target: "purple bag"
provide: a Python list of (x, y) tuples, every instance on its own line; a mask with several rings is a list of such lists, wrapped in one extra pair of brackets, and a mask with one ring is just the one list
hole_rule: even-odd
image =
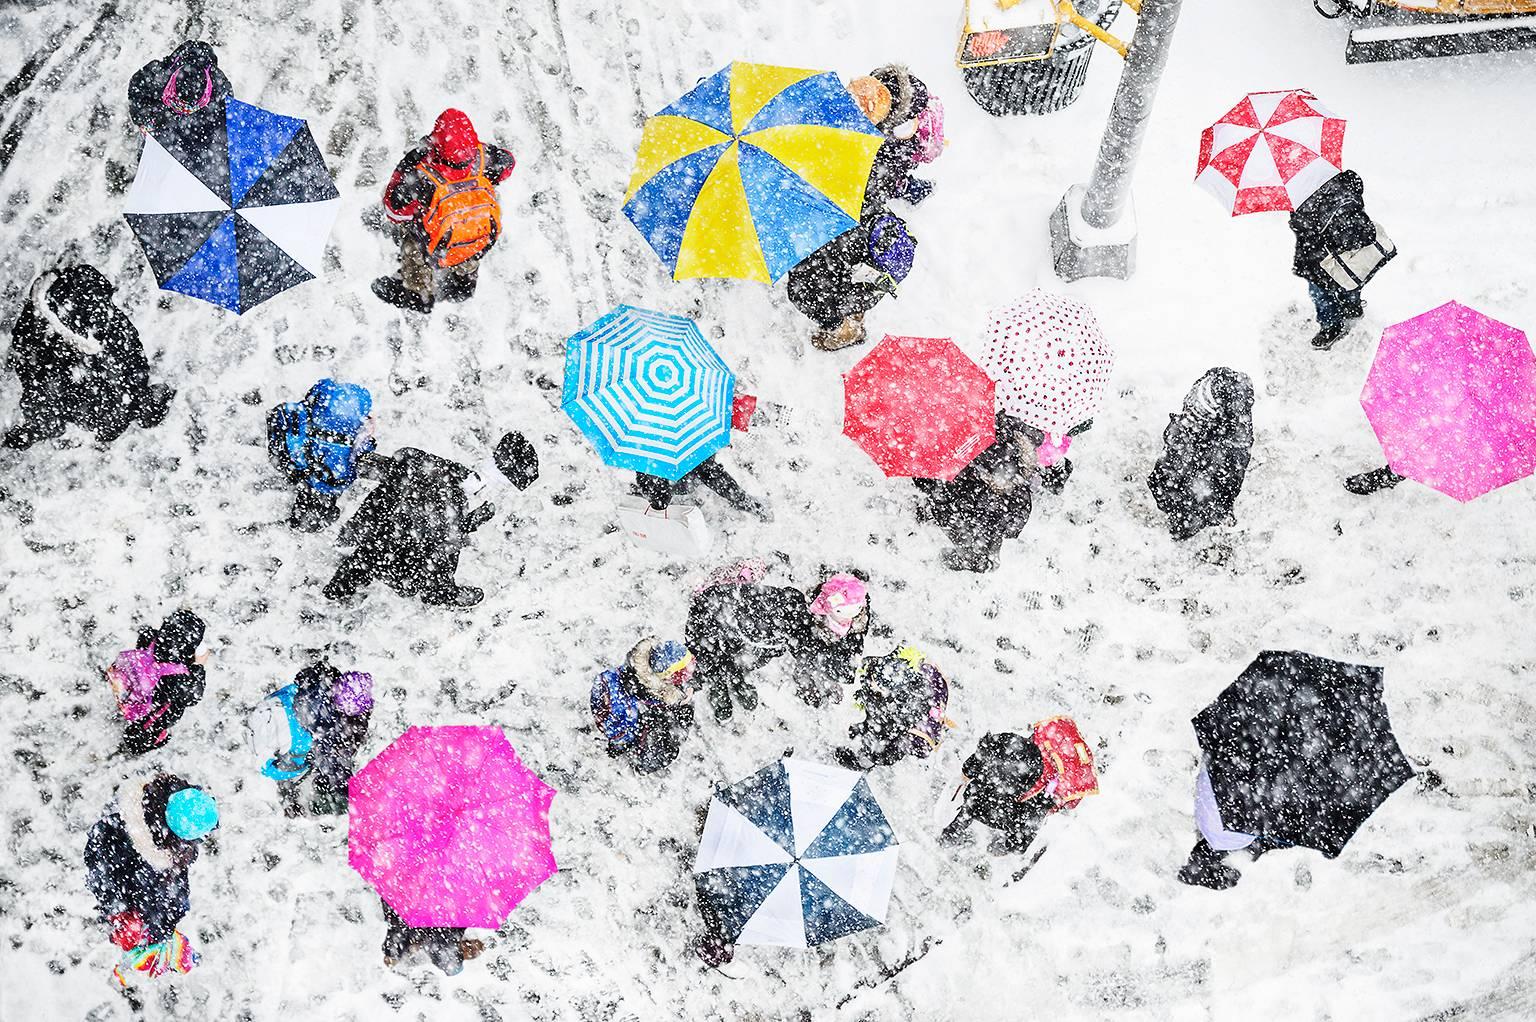
[(899, 283), (905, 279), (911, 271), (915, 257), (916, 240), (907, 231), (904, 221), (891, 214), (883, 214), (874, 221), (869, 230), (869, 252), (871, 264), (880, 271), (889, 275)]
[(188, 673), (184, 665), (160, 663), (155, 659), (153, 643), (148, 648), (125, 650), (119, 653), (106, 673), (116, 698), (121, 715), (130, 724), (150, 715), (154, 710), (154, 694), (160, 680), (167, 675)]

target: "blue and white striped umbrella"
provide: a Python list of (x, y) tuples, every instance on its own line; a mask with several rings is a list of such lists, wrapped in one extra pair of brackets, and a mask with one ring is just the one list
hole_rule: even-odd
[(622, 305), (568, 339), (562, 407), (595, 446), (606, 465), (676, 480), (729, 443), (735, 376), (719, 355), (707, 342), (691, 319)]
[(716, 918), (723, 938), (736, 943), (809, 947), (884, 923), (897, 862), (897, 840), (862, 773), (786, 757), (735, 784), (717, 791), (711, 801), (694, 869), (699, 897)]

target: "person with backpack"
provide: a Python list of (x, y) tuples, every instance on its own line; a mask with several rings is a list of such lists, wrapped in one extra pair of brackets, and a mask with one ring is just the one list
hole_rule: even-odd
[(354, 771), (355, 758), (366, 738), (373, 701), (371, 675), (358, 671), (343, 672), (322, 659), (300, 671), (293, 682), (267, 695), (251, 717), (251, 729), (257, 752), (265, 758), (260, 771), (276, 783), (286, 817), (304, 815), (303, 787), (307, 780), (312, 788), (307, 812), (315, 816), (344, 814), (348, 808), (348, 783)]
[(956, 726), (946, 715), (949, 698), (949, 683), (937, 666), (915, 647), (904, 646), (884, 656), (863, 658), (853, 700), (864, 712), (865, 718), (848, 729), (849, 737), (859, 743), (856, 749), (842, 747), (834, 750), (834, 759), (847, 769), (865, 770), (877, 765), (888, 766), (908, 757), (926, 759), (942, 743), (948, 731)]
[(495, 187), (510, 175), (516, 162), (512, 152), (481, 140), (467, 114), (451, 107), (440, 114), (430, 133), (404, 155), (394, 171), (382, 197), (385, 215), (400, 228), (400, 269), (398, 275), (378, 278), (371, 285), (376, 295), (391, 306), (429, 314), (438, 298), (451, 302), (465, 301), (475, 292), (480, 262), (499, 239), (502, 217)]
[(885, 137), (876, 155), (865, 191), (864, 211), (885, 209), (890, 202), (900, 199), (916, 207), (934, 190), (932, 182), (915, 177), (912, 172), (920, 165), (932, 162), (942, 153), (945, 144), (942, 105), (922, 81), (902, 64), (889, 64), (849, 83), (848, 87), (860, 107)]
[(268, 457), (296, 489), (289, 523), (292, 528), (308, 532), (320, 531), (339, 519), (338, 497), (356, 481), (360, 460), (375, 450), (370, 392), (362, 386), (324, 378), (315, 383), (301, 401), (281, 403), (269, 412), (267, 422)]
[(1093, 753), (1070, 717), (1057, 717), (1032, 725), (1029, 737), (1013, 733), (988, 733), (962, 767), (963, 804), (952, 821), (939, 835), (940, 844), (952, 845), (962, 843), (973, 820), (1001, 832), (993, 849), (999, 854), (1026, 852), (1046, 816), (1070, 809), (1098, 789)]
[[(340, 533), (339, 546), (355, 548), (345, 556), (323, 591), (328, 600), (347, 600), (374, 580), (382, 580), (403, 597), (418, 597), (426, 604), (471, 607), (483, 600), (483, 590), (456, 582), (459, 557), (471, 534), (495, 515), (495, 506), (486, 500), (471, 508), (486, 481), (482, 475), (461, 464), (412, 448), (402, 448), (390, 459), (374, 459), (381, 479)], [(493, 468), (515, 484), (526, 479), (527, 464), (520, 456), (519, 434), (507, 434), (497, 445)]]
[(1188, 539), (1214, 524), (1235, 525), (1234, 505), (1244, 483), (1254, 441), (1252, 414), (1254, 395), (1252, 383), (1246, 374), (1220, 366), (1204, 373), (1186, 395), (1181, 413), (1171, 415), (1163, 436), (1164, 451), (1147, 480), (1158, 508), (1167, 516), (1169, 533), (1176, 541)]
[[(1290, 214), (1289, 225), (1296, 239), (1292, 273), (1306, 281), (1320, 329), (1310, 342), (1317, 350), (1328, 350), (1342, 337), (1352, 323), (1363, 315), (1365, 306), (1362, 296), (1363, 284), (1340, 283), (1325, 267), (1325, 263), (1350, 252), (1365, 248), (1378, 240), (1378, 228), (1366, 211), (1363, 198), (1364, 182), (1355, 171), (1346, 169), (1322, 185)], [(1383, 263), (1392, 255), (1382, 254)]]
[(217, 54), (211, 46), (201, 41), (184, 41), (167, 57), (148, 62), (131, 77), (127, 91), (130, 119), (141, 130), (153, 134), (174, 127), (183, 135), (206, 146), (224, 129), (225, 103), (232, 95), (231, 84), (219, 67)]
[(114, 969), (114, 976), (125, 989), (134, 973), (152, 978), (171, 972), (188, 973), (198, 962), (198, 955), (177, 927), (190, 909), (189, 867), (197, 859), (201, 842), (219, 825), (217, 803), (207, 792), (173, 774), (159, 773), (129, 781), (120, 788), (116, 804), (90, 829), (85, 848), (86, 884), (96, 900), (100, 916), (110, 927), (110, 940), (125, 952), (123, 959)]
[(821, 246), (789, 271), (786, 284), (788, 297), (798, 310), (817, 324), (810, 341), (818, 350), (833, 351), (865, 342), (864, 316), (888, 295), (894, 295), (913, 267), (917, 243), (902, 219), (880, 209), (867, 210), (856, 227)]
[(176, 391), (162, 384), (151, 384), (149, 365), (136, 328), (126, 314), (112, 302), (116, 288), (93, 266), (71, 263), (38, 276), (14, 325), (5, 367), (20, 379), (22, 421), (9, 429), (3, 439), (4, 446), (22, 451), (41, 441), (61, 436), (70, 423), (94, 433), (98, 443), (111, 444), (135, 423), (149, 429), (163, 422)]
[(1196, 781), (1194, 812), (1198, 838), (1176, 878), (1182, 883), (1217, 890), (1226, 890), (1236, 885), (1241, 877), (1240, 872), (1226, 863), (1227, 853), (1246, 849), (1254, 858), (1281, 845), (1246, 833), (1229, 830), (1223, 823), (1210, 778), (1208, 765), (1202, 757)]
[(391, 969), (412, 952), (422, 950), (434, 966), (446, 975), (453, 976), (461, 972), (465, 961), (477, 958), (486, 948), (483, 940), (465, 938), (466, 927), (411, 927), (381, 898), (386, 925), (386, 933), (382, 946), (383, 963)]
[(205, 666), (206, 654), (197, 653), (205, 632), (204, 620), (188, 609), (179, 609), (170, 614), (158, 629), (141, 629), (135, 649), (121, 651), (106, 672), (126, 727), (118, 751), (127, 756), (136, 756), (162, 746), (169, 740), (171, 728), (203, 697), (206, 683)]
[(773, 515), (763, 502), (747, 493), (732, 475), (711, 456), (676, 480), (668, 480), (663, 477), (636, 472), (633, 493), (646, 499), (652, 510), (661, 511), (669, 508), (675, 496), (691, 494), (700, 483), (718, 495), (731, 506), (764, 522), (772, 521)]
[(747, 680), (748, 674), (787, 652), (794, 659), (795, 690), (805, 702), (817, 706), (841, 700), (841, 685), (853, 682), (856, 658), (860, 655), (871, 620), (866, 579), (856, 572), (827, 573), (810, 592), (763, 584), (769, 566), (754, 559), (716, 570), (694, 591), (685, 628), (685, 643), (697, 658), (697, 672), (717, 721), (730, 720), (736, 704), (749, 712), (757, 708), (757, 689)]
[(913, 479), (919, 493), (918, 520), (934, 522), (954, 544), (940, 552), (944, 565), (952, 570), (983, 572), (996, 570), (1003, 541), (1017, 538), (1029, 520), (1032, 508), (1031, 482), (1040, 474), (1036, 446), (1023, 422), (1000, 410), (995, 419), (995, 441), (951, 480)]
[(602, 671), (595, 680), (590, 697), (592, 715), (612, 757), (629, 756), (637, 772), (652, 773), (670, 765), (680, 752), (682, 733), (693, 725), (692, 684), (694, 657), (682, 642), (645, 637), (631, 649), (623, 665)]

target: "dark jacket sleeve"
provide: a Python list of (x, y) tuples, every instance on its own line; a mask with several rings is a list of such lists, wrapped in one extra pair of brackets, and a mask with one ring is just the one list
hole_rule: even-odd
[(510, 176), (516, 164), (515, 156), (511, 151), (486, 142), (483, 146), (486, 157), (486, 176), (494, 183), (500, 183)]
[(418, 220), (432, 194), (432, 186), (416, 167), (427, 155), (426, 145), (416, 145), (404, 155), (392, 174), (383, 194), (383, 205), (387, 218), (396, 223), (406, 223)]

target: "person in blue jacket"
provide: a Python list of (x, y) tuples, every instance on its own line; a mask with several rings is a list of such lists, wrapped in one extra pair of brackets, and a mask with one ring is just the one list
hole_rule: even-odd
[(301, 401), (279, 404), (268, 415), (268, 454), (275, 467), (286, 475), (295, 488), (295, 500), (288, 524), (302, 531), (317, 532), (331, 525), (339, 518), (338, 498), (357, 480), (361, 460), (375, 449), (369, 390), (361, 386), (325, 378), (315, 383)]
[(623, 665), (603, 671), (596, 679), (591, 693), (591, 709), (598, 729), (606, 741), (609, 756), (630, 756), (635, 769), (645, 774), (660, 770), (675, 760), (680, 751), (681, 733), (693, 724), (691, 700), (694, 657), (681, 642), (647, 637), (633, 647)]

